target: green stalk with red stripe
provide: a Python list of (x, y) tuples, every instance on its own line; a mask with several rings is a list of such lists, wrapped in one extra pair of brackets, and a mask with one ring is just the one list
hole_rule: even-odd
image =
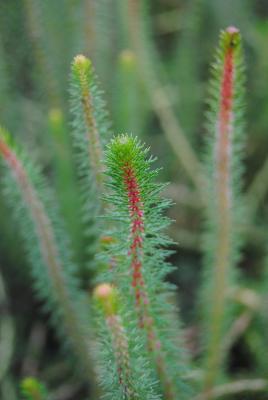
[(26, 251), (26, 255), (31, 268), (32, 285), (37, 296), (42, 302), (44, 308), (49, 314), (53, 326), (67, 346), (69, 352), (73, 350), (77, 357), (84, 372), (84, 377), (92, 382), (93, 370), (89, 353), (90, 343), (90, 332), (89, 306), (87, 297), (81, 290), (75, 274), (77, 267), (73, 264), (71, 255), (68, 236), (65, 229), (53, 194), (37, 166), (33, 164), (28, 156), (15, 144), (7, 131), (0, 127), (0, 157), (2, 164), (2, 177), (4, 191), (11, 214), (15, 221), (17, 230), (14, 234), (16, 240), (17, 235), (21, 237)]
[(152, 158), (148, 156), (148, 151), (136, 138), (126, 135), (122, 135), (112, 140), (107, 148), (106, 155), (109, 194), (107, 198), (111, 209), (111, 217), (113, 221), (113, 229), (110, 235), (115, 238), (114, 243), (110, 246), (107, 256), (112, 253), (116, 258), (117, 264), (110, 274), (107, 279), (116, 283), (122, 304), (121, 313), (127, 327), (131, 344), (137, 340), (140, 344), (137, 354), (136, 347), (129, 349), (135, 353), (137, 358), (142, 357), (148, 360), (150, 374), (153, 380), (158, 382), (157, 393), (166, 400), (185, 399), (190, 398), (188, 386), (185, 382), (186, 362), (182, 343), (175, 343), (180, 335), (180, 325), (173, 322), (178, 318), (174, 314), (174, 308), (170, 301), (172, 290), (170, 285), (163, 278), (173, 269), (165, 259), (169, 253), (167, 249), (171, 242), (162, 231), (168, 226), (169, 220), (161, 214), (170, 205), (169, 201), (161, 199), (159, 194), (164, 186), (153, 182), (158, 172), (151, 169)]
[(232, 288), (236, 285), (237, 277), (236, 265), (240, 254), (241, 244), (241, 236), (237, 228), (241, 221), (243, 209), (240, 193), (242, 169), (241, 154), (244, 132), (243, 112), (244, 106), (244, 73), (240, 31), (234, 27), (229, 27), (221, 33), (219, 47), (213, 67), (213, 76), (211, 82), (210, 102), (209, 102), (207, 152), (205, 165), (208, 184), (208, 199), (206, 211), (206, 231), (204, 237), (205, 263), (205, 275), (202, 296), (204, 317), (205, 344), (207, 352), (205, 364), (206, 368), (204, 383), (209, 399), (209, 392), (222, 373), (225, 357), (223, 349), (224, 337), (229, 330), (232, 314), (232, 305), (229, 294)]

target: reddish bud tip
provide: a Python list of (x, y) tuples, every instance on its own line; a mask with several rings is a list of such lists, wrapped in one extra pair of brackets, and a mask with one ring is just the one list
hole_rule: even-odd
[(107, 299), (111, 295), (113, 291), (113, 287), (109, 284), (104, 283), (97, 286), (94, 291), (94, 296), (99, 299)]
[(108, 316), (112, 315), (116, 313), (117, 301), (117, 295), (116, 290), (111, 284), (107, 283), (104, 283), (99, 285), (94, 289), (93, 296), (97, 301), (99, 305), (102, 309), (104, 313)]
[(233, 26), (230, 26), (226, 28), (226, 32), (228, 32), (230, 34), (236, 34), (240, 32), (239, 29)]
[(239, 44), (241, 39), (240, 37), (240, 33), (239, 29), (233, 26), (228, 26), (222, 33), (221, 38), (223, 45), (224, 49), (228, 51), (228, 50), (232, 50), (232, 51), (237, 48), (238, 44)]

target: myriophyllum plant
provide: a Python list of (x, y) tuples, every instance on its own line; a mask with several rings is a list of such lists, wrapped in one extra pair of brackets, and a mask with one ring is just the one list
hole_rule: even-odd
[(77, 280), (74, 275), (76, 267), (72, 264), (72, 257), (69, 250), (69, 241), (59, 214), (54, 197), (37, 166), (33, 164), (27, 155), (13, 143), (9, 134), (4, 129), (0, 127), (0, 155), (3, 162), (3, 179), (4, 193), (21, 236), (27, 253), (27, 257), (30, 265), (34, 288), (39, 298), (43, 301), (46, 311), (50, 313), (52, 323), (65, 343), (69, 343), (78, 356), (87, 378), (93, 375), (89, 353), (89, 329), (88, 306), (86, 298), (80, 289)]
[(84, 223), (85, 231), (89, 244), (88, 254), (92, 260), (88, 260), (96, 273), (96, 265), (94, 261), (94, 256), (99, 250), (99, 237), (98, 233), (100, 229), (98, 217), (103, 209), (102, 195), (104, 190), (103, 157), (104, 145), (111, 135), (110, 130), (110, 123), (101, 92), (98, 86), (97, 78), (94, 69), (90, 60), (83, 55), (78, 55), (73, 60), (71, 72), (70, 86), (72, 122), (72, 140), (76, 162), (82, 206), (82, 210), (81, 215)]
[[(122, 135), (114, 138), (105, 146), (110, 134), (110, 127), (91, 61), (80, 54), (73, 60), (71, 78), (71, 109), (73, 117), (73, 144), (76, 157), (83, 208), (82, 215), (91, 245), (90, 261), (95, 267), (99, 284), (93, 291), (91, 308), (88, 301), (89, 295), (82, 290), (75, 276), (77, 270), (69, 251), (70, 245), (53, 196), (38, 167), (31, 162), (28, 156), (15, 145), (6, 131), (0, 127), (0, 155), (3, 162), (3, 183), (5, 194), (27, 251), (35, 291), (52, 317), (52, 323), (61, 336), (75, 351), (87, 378), (94, 382), (89, 352), (94, 336), (97, 372), (104, 399), (111, 400), (189, 400), (193, 398), (187, 380), (188, 366), (172, 286), (165, 279), (174, 268), (167, 262), (172, 242), (164, 233), (170, 222), (164, 215), (171, 202), (160, 196), (164, 186), (155, 182), (159, 171), (152, 169), (153, 158), (149, 156), (149, 151), (134, 136)], [(213, 391), (223, 372), (224, 360), (224, 338), (229, 329), (233, 309), (229, 294), (237, 281), (236, 267), (241, 247), (241, 236), (238, 229), (241, 224), (241, 144), (243, 140), (243, 102), (244, 82), (240, 33), (236, 28), (230, 27), (221, 33), (220, 44), (213, 70), (209, 116), (209, 132), (205, 170), (208, 192), (204, 241), (205, 259), (205, 277), (201, 296), (204, 321), (204, 378), (202, 399), (212, 398)], [(25, 393), (30, 400), (46, 399), (38, 382), (30, 379), (24, 382)], [(194, 177), (196, 163), (188, 163), (192, 158), (183, 157), (179, 154), (190, 176)], [(129, 1), (134, 16), (138, 15), (135, 1)], [(169, 119), (170, 112), (161, 116), (163, 122)]]
[[(97, 361), (100, 366), (99, 370), (101, 382), (105, 389), (106, 397), (110, 392), (111, 398), (124, 399), (139, 399), (144, 397), (153, 398), (150, 394), (151, 389), (148, 385), (146, 389), (143, 384), (137, 385), (137, 376), (135, 376), (135, 369), (131, 367), (132, 361), (130, 357), (129, 339), (120, 314), (120, 302), (117, 289), (110, 284), (104, 283), (97, 286), (94, 291), (93, 295), (99, 314), (99, 322), (100, 326), (99, 333), (102, 332), (102, 342), (98, 354), (99, 356)], [(107, 367), (110, 361), (110, 368)], [(106, 375), (110, 374), (109, 379)], [(100, 363), (103, 359), (103, 365)], [(144, 392), (142, 395), (142, 389)]]
[(238, 261), (239, 252), (241, 245), (241, 240), (238, 228), (241, 223), (241, 212), (243, 208), (241, 204), (241, 143), (243, 143), (243, 105), (244, 87), (243, 60), (241, 46), (241, 37), (239, 31), (234, 27), (230, 27), (221, 33), (219, 47), (213, 67), (209, 107), (209, 133), (207, 150), (206, 173), (208, 180), (208, 203), (206, 211), (207, 221), (204, 245), (205, 253), (205, 272), (203, 294), (203, 298), (205, 313), (204, 326), (206, 350), (205, 388), (208, 392), (218, 379), (222, 369), (224, 359), (223, 348), (223, 340), (229, 326), (232, 311), (231, 302), (228, 298), (228, 294), (236, 283), (237, 272), (235, 268)]
[(169, 253), (165, 248), (172, 242), (161, 232), (169, 224), (169, 220), (161, 214), (168, 207), (169, 201), (161, 199), (159, 195), (164, 186), (153, 182), (158, 172), (151, 169), (152, 158), (148, 156), (148, 151), (136, 138), (126, 135), (121, 135), (111, 141), (107, 148), (106, 155), (109, 195), (107, 199), (112, 208), (111, 218), (115, 226), (114, 231), (110, 234), (116, 241), (111, 246), (108, 253), (116, 256), (117, 264), (111, 272), (111, 278), (117, 285), (122, 301), (125, 305), (125, 311), (128, 320), (132, 321), (132, 331), (139, 336), (141, 345), (140, 353), (149, 358), (152, 370), (159, 383), (159, 391), (167, 400), (182, 398), (187, 398), (188, 391), (183, 378), (183, 366), (185, 359), (181, 352), (181, 343), (175, 343), (180, 335), (180, 329), (178, 325), (173, 326), (174, 314), (174, 308), (171, 302), (170, 285), (163, 279), (173, 268), (164, 260)]
[[(109, 135), (109, 123), (104, 123), (107, 116), (101, 96), (100, 92), (97, 85), (96, 78), (91, 61), (83, 55), (79, 55), (74, 58), (72, 66), (71, 85), (71, 101), (72, 111), (74, 118), (73, 126), (75, 138), (75, 146), (79, 147), (80, 152), (84, 150), (84, 162), (88, 159), (89, 167), (87, 172), (91, 171), (91, 183), (95, 185), (95, 189), (102, 193), (103, 175), (103, 166), (102, 162), (103, 154), (103, 142)], [(81, 148), (83, 144), (86, 148)]]

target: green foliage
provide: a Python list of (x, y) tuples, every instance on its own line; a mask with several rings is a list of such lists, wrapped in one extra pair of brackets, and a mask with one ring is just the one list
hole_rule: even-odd
[(9, 134), (1, 127), (0, 134), (0, 152), (4, 162), (3, 177), (3, 191), (15, 222), (23, 240), (31, 270), (34, 290), (43, 303), (44, 311), (50, 314), (51, 322), (58, 332), (64, 342), (71, 345), (79, 358), (82, 366), (85, 370), (85, 376), (90, 376), (92, 372), (88, 349), (89, 341), (89, 333), (88, 304), (84, 294), (80, 291), (75, 272), (76, 268), (73, 264), (69, 241), (58, 211), (56, 201), (38, 167), (33, 164), (27, 155), (14, 144)]
[(184, 398), (189, 398), (187, 385), (183, 381), (182, 376), (185, 372), (185, 360), (182, 343), (178, 345), (179, 328), (174, 322), (175, 309), (171, 302), (171, 286), (163, 278), (174, 269), (165, 260), (170, 253), (166, 248), (171, 242), (162, 231), (168, 226), (169, 220), (161, 215), (171, 203), (158, 197), (164, 186), (154, 182), (158, 170), (151, 170), (152, 157), (148, 157), (148, 149), (139, 143), (138, 139), (124, 134), (112, 140), (106, 151), (107, 174), (109, 178), (107, 185), (111, 192), (107, 197), (107, 202), (113, 206), (110, 218), (115, 225), (114, 229), (110, 233), (115, 243), (109, 247), (108, 258), (115, 257), (115, 266), (109, 275), (111, 280), (116, 283), (124, 305), (123, 317), (133, 325), (129, 331), (129, 337), (136, 338), (138, 334), (142, 346), (138, 351), (146, 357), (148, 353), (165, 395), (167, 399)]
[(205, 312), (203, 329), (207, 351), (206, 357), (207, 361), (205, 383), (207, 390), (211, 387), (218, 376), (222, 366), (224, 355), (224, 338), (229, 329), (234, 316), (232, 312), (233, 306), (230, 297), (230, 293), (237, 284), (237, 272), (236, 268), (242, 243), (239, 228), (244, 218), (241, 194), (241, 151), (244, 140), (244, 73), (243, 60), (241, 52), (241, 39), (239, 31), (235, 28), (231, 27), (221, 33), (219, 47), (213, 67), (213, 76), (211, 84), (208, 119), (208, 128), (209, 134), (207, 140), (206, 174), (208, 186), (208, 199), (206, 211), (206, 232), (204, 240), (204, 270), (202, 301)]
[[(110, 125), (107, 112), (97, 83), (97, 79), (90, 60), (80, 54), (74, 60), (72, 65), (71, 84), (70, 92), (71, 96), (71, 112), (73, 116), (73, 120), (72, 124), (73, 130), (72, 139), (78, 173), (82, 207), (82, 218), (86, 231), (87, 238), (89, 242), (89, 252), (93, 259), (99, 245), (98, 228), (99, 223), (97, 219), (103, 206), (101, 202), (101, 197), (103, 190), (103, 166), (102, 162), (103, 156), (103, 146), (110, 136)], [(95, 262), (91, 259), (91, 266)]]
[(140, 347), (140, 338), (136, 329), (128, 318), (128, 321), (121, 317), (122, 314), (126, 316), (127, 311), (123, 302), (124, 300), (116, 288), (106, 283), (97, 286), (94, 291), (94, 295), (96, 310), (96, 320), (98, 343), (96, 354), (96, 363), (98, 366), (100, 384), (103, 388), (107, 399), (129, 400), (133, 399), (142, 399), (155, 400), (160, 398), (156, 394), (156, 384), (150, 375), (150, 367)]
[(167, 140), (189, 177), (193, 182), (197, 190), (201, 193), (201, 183), (199, 177), (199, 163), (196, 156), (181, 127), (176, 115), (174, 114), (172, 105), (170, 101), (168, 92), (161, 82), (162, 71), (161, 62), (150, 38), (149, 29), (146, 20), (148, 5), (144, 0), (133, 1), (135, 0), (127, 0), (127, 11), (126, 18), (129, 24), (129, 37), (136, 55), (139, 62), (138, 66), (141, 74), (144, 80), (144, 85), (146, 89), (153, 108), (163, 128)]
[[(40, 376), (49, 388), (53, 399), (135, 399), (168, 400), (173, 399), (210, 400), (223, 397), (229, 400), (267, 399), (267, 261), (264, 253), (267, 246), (267, 123), (267, 3), (247, 0), (182, 0), (178, 1), (152, 0), (10, 0), (0, 2), (0, 123), (9, 127), (14, 139), (1, 130), (0, 151), (3, 162), (0, 171), (4, 191), (0, 201), (0, 268), (5, 290), (1, 290), (0, 353), (0, 399), (18, 400), (20, 376)], [(229, 25), (239, 27), (243, 36), (247, 73), (247, 143), (245, 143), (243, 58), (239, 33), (233, 28), (223, 32), (213, 69), (209, 103), (205, 105), (205, 90), (212, 47), (218, 31)], [(97, 70), (114, 125), (111, 129), (98, 79), (88, 58), (77, 54), (89, 56)], [(146, 141), (157, 156), (156, 165), (165, 169), (153, 172), (149, 153), (138, 140)], [(183, 332), (177, 320), (175, 291), (177, 285), (181, 312), (186, 328)], [(36, 164), (14, 143), (23, 143), (29, 154), (35, 153)], [(96, 370), (99, 389), (93, 393), (95, 379), (91, 364)], [(203, 128), (203, 108), (208, 108), (207, 126)], [(113, 135), (129, 132), (136, 136), (121, 135), (108, 142)], [(158, 179), (171, 182), (169, 186), (157, 185)], [(77, 355), (77, 362), (69, 362), (72, 353)], [(206, 153), (202, 164), (204, 137), (206, 144)], [(67, 108), (71, 91), (71, 113)], [(96, 281), (101, 284), (89, 294)], [(30, 380), (38, 390), (40, 383)], [(103, 299), (98, 298), (101, 287)]]

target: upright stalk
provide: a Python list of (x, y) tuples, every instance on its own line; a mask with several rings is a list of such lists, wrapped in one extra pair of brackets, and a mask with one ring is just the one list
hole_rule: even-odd
[(146, 158), (148, 149), (144, 149), (137, 139), (126, 135), (121, 135), (113, 140), (108, 146), (107, 155), (107, 174), (110, 179), (108, 185), (111, 191), (108, 197), (116, 217), (113, 233), (116, 242), (111, 245), (109, 254), (114, 254), (117, 260), (117, 264), (111, 273), (111, 277), (116, 283), (123, 302), (127, 304), (127, 312), (135, 324), (134, 330), (138, 329), (141, 341), (144, 345), (143, 352), (150, 360), (153, 369), (159, 382), (159, 391), (165, 399), (170, 400), (187, 397), (189, 393), (182, 374), (182, 365), (185, 361), (180, 348), (174, 348), (174, 334), (178, 337), (179, 329), (177, 325), (174, 331), (170, 320), (175, 318), (171, 304), (167, 304), (170, 292), (169, 287), (163, 280), (164, 275), (170, 271), (170, 266), (165, 261), (166, 252), (165, 247), (169, 242), (167, 238), (161, 235), (161, 228), (165, 228), (168, 222), (161, 214), (168, 202), (158, 197), (162, 186), (152, 182), (157, 172), (150, 170), (151, 158)]
[(80, 97), (83, 111), (83, 118), (87, 130), (85, 133), (88, 139), (88, 149), (90, 160), (92, 170), (97, 189), (101, 194), (103, 189), (103, 177), (102, 173), (103, 171), (102, 158), (103, 160), (101, 137), (96, 119), (93, 101), (94, 101), (93, 94), (90, 88), (93, 78), (93, 68), (90, 60), (81, 54), (75, 57), (73, 64), (73, 75), (80, 90), (79, 97)]
[(203, 190), (203, 186), (200, 175), (201, 168), (195, 153), (186, 137), (170, 102), (169, 95), (161, 83), (160, 79), (157, 72), (157, 65), (159, 69), (159, 61), (155, 54), (154, 50), (151, 43), (148, 38), (148, 34), (144, 25), (143, 16), (143, 8), (145, 7), (142, 0), (127, 0), (127, 16), (129, 31), (129, 36), (132, 47), (136, 55), (140, 74), (148, 93), (154, 111), (158, 117), (164, 133), (173, 151), (200, 195), (202, 198)]
[(86, 302), (78, 286), (73, 274), (73, 266), (67, 246), (68, 241), (61, 227), (61, 222), (57, 213), (51, 209), (56, 206), (52, 202), (51, 196), (36, 168), (32, 166), (28, 158), (11, 143), (11, 137), (1, 128), (0, 133), (0, 153), (5, 165), (5, 186), (9, 202), (13, 208), (13, 212), (18, 224), (32, 268), (32, 274), (38, 295), (47, 305), (53, 316), (54, 326), (67, 341), (71, 343), (85, 371), (85, 375), (89, 380), (93, 374), (89, 351), (89, 322), (87, 316)]
[[(232, 306), (228, 302), (228, 291), (236, 281), (236, 273), (235, 269), (241, 244), (240, 235), (237, 231), (237, 226), (241, 219), (240, 181), (241, 177), (240, 152), (240, 137), (243, 126), (241, 109), (243, 98), (243, 80), (241, 64), (241, 38), (238, 29), (230, 27), (221, 33), (220, 42), (220, 47), (214, 67), (214, 74), (216, 79), (212, 81), (212, 98), (210, 104), (211, 108), (209, 118), (211, 139), (209, 143), (207, 168), (210, 194), (207, 211), (207, 234), (205, 244), (206, 278), (204, 284), (207, 294), (203, 293), (204, 299), (208, 304), (206, 320), (204, 328), (207, 333), (207, 354), (204, 387), (208, 397), (211, 390), (222, 370), (224, 357), (222, 350), (223, 339), (228, 329)], [(207, 291), (207, 282), (210, 286)]]
[(133, 378), (133, 372), (131, 369), (128, 338), (124, 327), (122, 319), (118, 312), (118, 296), (116, 288), (109, 284), (104, 283), (97, 286), (94, 291), (94, 296), (104, 317), (107, 330), (111, 340), (113, 356), (116, 366), (117, 378), (117, 382), (120, 388), (119, 392), (123, 395), (121, 397), (126, 400), (130, 400), (139, 399), (135, 386)]

